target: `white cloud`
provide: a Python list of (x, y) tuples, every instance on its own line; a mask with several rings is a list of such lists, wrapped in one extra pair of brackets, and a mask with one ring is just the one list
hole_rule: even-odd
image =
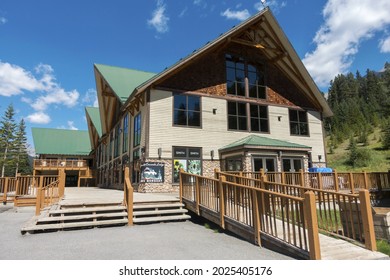
[(35, 78), (31, 72), (27, 71), (19, 66), (6, 63), (0, 61), (0, 95), (8, 97), (10, 96), (22, 94), (25, 91), (29, 91), (31, 92), (44, 90), (45, 86), (43, 82)]
[(166, 6), (162, 0), (158, 0), (157, 4), (157, 8), (153, 11), (152, 18), (148, 20), (147, 21), (148, 25), (153, 27), (154, 28), (155, 28), (158, 33), (164, 33), (168, 32), (169, 28), (168, 23), (169, 19), (170, 18), (165, 15), (166, 10)]
[(67, 122), (68, 126), (68, 129), (73, 130), (78, 130), (78, 128), (74, 126), (74, 122), (73, 121), (69, 121)]
[(379, 45), (380, 49), (381, 52), (384, 53), (390, 53), (390, 37), (389, 37), (385, 39), (383, 39), (381, 40)]
[(50, 116), (43, 112), (36, 112), (26, 117), (26, 120), (32, 123), (39, 124), (48, 124), (51, 120)]
[[(359, 45), (362, 41), (373, 37), (376, 32), (383, 31), (390, 22), (390, 1), (386, 0), (378, 0), (374, 1), (368, 0), (346, 0), (342, 1), (336, 0), (329, 0), (323, 9), (324, 23), (318, 31), (313, 40), (316, 45), (315, 51), (306, 54), (303, 60), (304, 63), (316, 82), (320, 86), (325, 86), (338, 74), (347, 72), (353, 61), (354, 56), (358, 53)], [(386, 44), (381, 45), (386, 49)]]
[(193, 4), (202, 8), (205, 9), (207, 8), (207, 2), (203, 0), (194, 0), (193, 3)]
[(60, 88), (53, 88), (50, 92), (45, 95), (38, 97), (31, 105), (31, 107), (38, 111), (43, 111), (47, 109), (49, 105), (56, 104), (60, 105), (64, 105), (68, 107), (73, 107), (78, 104), (77, 103), (79, 97), (79, 93), (75, 90), (69, 91), (65, 91), (64, 89)]
[(6, 18), (2, 17), (0, 17), (0, 25), (7, 23), (8, 20)]
[(268, 0), (263, 4), (262, 5), (261, 1), (259, 1), (254, 5), (255, 7), (258, 11), (263, 10), (265, 6), (271, 8), (273, 12), (278, 13), (280, 9), (286, 7), (287, 5), (287, 1), (272, 0)]
[(82, 100), (84, 104), (88, 105), (86, 106), (98, 107), (98, 103), (97, 94), (96, 90), (92, 88), (91, 88), (89, 89), (88, 89), (84, 96), (83, 100)]
[(233, 11), (228, 8), (223, 13), (222, 11), (221, 16), (223, 16), (227, 18), (228, 19), (232, 19), (239, 20), (241, 21), (246, 19), (250, 17), (250, 14), (248, 10), (247, 9), (239, 11)]

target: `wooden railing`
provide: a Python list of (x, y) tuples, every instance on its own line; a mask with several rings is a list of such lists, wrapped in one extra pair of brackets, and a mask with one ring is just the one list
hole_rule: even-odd
[[(364, 244), (367, 249), (376, 250), (375, 241), (375, 235), (372, 227), (366, 227), (365, 222), (370, 223), (372, 216), (369, 191), (359, 188), (359, 193), (356, 195), (357, 188), (353, 191), (356, 193), (348, 193), (331, 190), (327, 190), (310, 187), (303, 187), (298, 185), (294, 185), (272, 182), (268, 182), (266, 174), (263, 174), (260, 179), (256, 179), (234, 175), (229, 173), (217, 172), (217, 177), (225, 176), (228, 181), (236, 182), (255, 187), (260, 187), (270, 191), (284, 194), (296, 197), (303, 197), (307, 191), (313, 192), (317, 206), (316, 211), (319, 229), (323, 232), (345, 239), (354, 240)], [(364, 220), (363, 217), (369, 217)]]
[(320, 253), (317, 216), (315, 212), (315, 198), (312, 192), (306, 192), (302, 198), (268, 190), (263, 187), (256, 187), (228, 181), (222, 174), (218, 179), (207, 178), (181, 171), (180, 176), (180, 198), (186, 202), (186, 207), (206, 217), (219, 224), (222, 228), (230, 230), (239, 234), (243, 237), (252, 240), (261, 246), (261, 237), (271, 237), (278, 240), (291, 250), (298, 252), (303, 258), (320, 259)]
[(88, 164), (86, 160), (71, 160), (51, 159), (38, 159), (34, 160), (34, 169), (56, 169), (60, 168), (71, 169), (77, 169), (88, 168)]
[(204, 177), (187, 173), (182, 171), (180, 181), (180, 198), (186, 202), (186, 206), (196, 213), (205, 217), (225, 228), (228, 220), (228, 230), (233, 228), (232, 221), (243, 226), (237, 233), (249, 232), (256, 237), (252, 238), (257, 244), (261, 245), (261, 237), (270, 236), (283, 242), (292, 250), (312, 259), (320, 258), (318, 231), (345, 239), (358, 241), (368, 249), (375, 251), (376, 246), (369, 192), (361, 189), (358, 194), (343, 193), (282, 183), (268, 182), (264, 174), (260, 179), (250, 178), (234, 174), (218, 172), (215, 177), (219, 179)]
[(134, 203), (133, 194), (134, 190), (131, 183), (130, 178), (130, 171), (129, 167), (127, 167), (125, 168), (124, 187), (124, 204), (125, 204), (127, 208), (128, 220), (128, 224), (129, 226), (133, 225), (133, 201)]
[(261, 179), (261, 177), (265, 175), (267, 181), (292, 185), (297, 185), (310, 188), (339, 191), (354, 193), (358, 193), (362, 188), (371, 191), (377, 191), (390, 190), (390, 172), (336, 172), (338, 171), (330, 172), (305, 172), (301, 170), (298, 172), (266, 172), (262, 171), (256, 172), (223, 172), (232, 175), (237, 175), (241, 177), (245, 177), (255, 179)]
[(65, 188), (66, 175), (64, 171), (65, 170), (61, 170), (58, 176), (39, 176), (39, 181), (38, 186), (36, 189), (36, 215), (39, 215), (41, 212), (41, 210), (56, 203), (64, 196)]

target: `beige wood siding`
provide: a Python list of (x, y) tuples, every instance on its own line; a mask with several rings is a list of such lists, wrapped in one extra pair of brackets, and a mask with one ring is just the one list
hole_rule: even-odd
[[(172, 158), (172, 146), (184, 146), (203, 147), (203, 159), (210, 159), (210, 151), (214, 150), (214, 159), (218, 159), (218, 149), (249, 135), (248, 132), (229, 131), (227, 127), (227, 100), (216, 98), (202, 97), (201, 102), (202, 118), (202, 127), (198, 128), (176, 127), (172, 125), (173, 111), (173, 100), (171, 92), (156, 90), (151, 91), (150, 108), (150, 122), (149, 149), (148, 151), (149, 157), (154, 158), (158, 157), (158, 148), (162, 148), (162, 158)], [(308, 115), (310, 133), (310, 137), (299, 137), (290, 135), (288, 115), (288, 108), (283, 107), (269, 106), (270, 133), (256, 133), (257, 135), (296, 143), (313, 147), (313, 159), (315, 162), (319, 153), (324, 160), (324, 151), (322, 135), (322, 124), (319, 113), (311, 111)], [(278, 116), (282, 116), (281, 121), (278, 121)], [(216, 109), (216, 114), (213, 114), (213, 109)]]

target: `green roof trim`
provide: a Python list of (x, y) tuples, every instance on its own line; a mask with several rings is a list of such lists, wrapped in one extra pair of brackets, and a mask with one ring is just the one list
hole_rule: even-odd
[(306, 150), (311, 149), (311, 147), (303, 145), (275, 139), (268, 138), (255, 135), (250, 135), (246, 137), (232, 143), (220, 149), (221, 150), (235, 149), (245, 147), (271, 148), (299, 149)]
[(133, 90), (141, 84), (150, 79), (157, 74), (155, 73), (147, 72), (136, 70), (99, 64), (95, 64), (95, 66), (98, 71), (104, 78), (121, 101), (123, 103), (128, 99)]
[(100, 138), (102, 135), (102, 129), (100, 115), (100, 111), (98, 107), (86, 107), (85, 109), (91, 120), (93, 124), (96, 129), (99, 136)]
[(68, 155), (89, 155), (91, 151), (91, 146), (88, 131), (74, 130), (57, 129), (45, 128), (32, 128), (32, 134), (34, 143), (35, 151), (38, 154)]

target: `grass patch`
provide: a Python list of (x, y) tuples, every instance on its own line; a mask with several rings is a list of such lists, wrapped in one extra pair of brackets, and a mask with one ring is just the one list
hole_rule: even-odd
[(390, 256), (390, 243), (386, 240), (377, 240), (377, 251), (378, 251), (385, 254)]

